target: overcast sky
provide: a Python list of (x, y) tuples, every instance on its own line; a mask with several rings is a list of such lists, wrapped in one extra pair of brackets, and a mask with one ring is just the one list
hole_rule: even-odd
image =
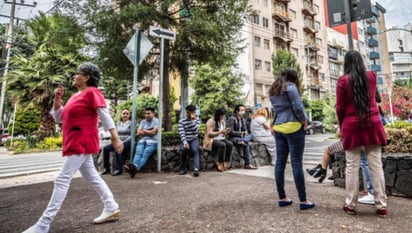
[[(377, 0), (387, 11), (385, 15), (386, 28), (389, 28), (393, 26), (403, 27), (410, 22), (412, 22), (412, 0)], [(38, 14), (39, 10), (44, 12), (52, 7), (52, 0), (35, 0), (37, 3), (36, 7), (32, 8), (33, 7), (16, 6), (16, 16), (20, 18), (31, 18)], [(3, 0), (0, 0), (0, 15), (10, 15), (10, 4), (5, 3)], [(10, 20), (8, 18), (0, 16), (0, 23), (6, 23)], [(31, 4), (35, 1), (31, 0), (25, 0), (24, 2), (27, 4)], [(7, 2), (11, 2), (13, 0), (7, 0)], [(16, 0), (17, 2), (21, 2), (21, 0)]]
[(412, 1), (410, 0), (378, 0), (377, 2), (381, 4), (386, 10), (385, 19), (386, 28), (389, 28), (395, 26), (402, 27), (409, 23), (412, 23)]

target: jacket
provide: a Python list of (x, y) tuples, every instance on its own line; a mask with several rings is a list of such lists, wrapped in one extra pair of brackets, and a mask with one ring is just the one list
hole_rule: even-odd
[[(219, 130), (217, 129), (215, 129), (215, 122), (214, 118), (210, 118), (207, 122), (206, 124), (206, 128), (203, 140), (203, 147), (205, 150), (212, 151), (213, 138), (219, 135)], [(222, 121), (223, 128), (226, 128), (226, 124), (225, 121)]]
[(274, 121), (274, 125), (290, 122), (304, 122), (307, 118), (304, 112), (303, 104), (301, 98), (298, 93), (296, 85), (293, 83), (288, 83), (285, 91), (281, 95), (277, 96), (270, 96), (270, 100), (275, 114)]

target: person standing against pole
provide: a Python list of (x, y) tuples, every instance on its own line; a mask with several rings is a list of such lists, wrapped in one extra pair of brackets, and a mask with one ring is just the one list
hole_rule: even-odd
[(79, 170), (82, 176), (92, 187), (98, 194), (104, 205), (104, 209), (100, 216), (94, 219), (93, 223), (98, 224), (119, 219), (120, 215), (119, 205), (114, 199), (112, 192), (96, 170), (93, 161), (92, 155), (98, 153), (99, 149), (98, 124), (98, 117), (100, 117), (104, 128), (110, 132), (112, 143), (116, 152), (121, 153), (123, 149), (123, 145), (116, 130), (114, 122), (110, 115), (105, 102), (103, 94), (97, 88), (100, 78), (100, 71), (97, 66), (91, 63), (85, 63), (79, 66), (74, 76), (73, 86), (79, 90), (67, 102), (65, 106), (62, 105), (62, 97), (64, 93), (64, 88), (60, 84), (55, 92), (54, 105), (50, 113), (54, 118), (57, 123), (62, 123), (63, 141), (63, 151), (64, 163), (54, 182), (54, 189), (49, 204), (36, 224), (29, 228), (23, 233), (43, 233), (48, 232), (51, 224), (60, 209), (63, 202), (67, 194), (73, 175)]

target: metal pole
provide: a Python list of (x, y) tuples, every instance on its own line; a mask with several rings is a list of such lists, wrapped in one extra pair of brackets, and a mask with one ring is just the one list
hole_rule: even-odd
[(14, 147), (13, 146), (14, 130), (16, 118), (17, 102), (14, 105), (13, 120), (12, 126), (11, 139), (10, 147)]
[(158, 122), (159, 120), (158, 127), (158, 135), (157, 156), (158, 160), (157, 167), (157, 171), (160, 172), (161, 170), (161, 164), (162, 134), (162, 128), (163, 108), (163, 83), (164, 67), (163, 62), (164, 64), (164, 38), (161, 38), (160, 51), (160, 69), (159, 90), (159, 99), (158, 118)]
[(390, 86), (388, 90), (389, 94), (388, 92), (389, 96), (388, 94), (389, 100), (390, 109), (391, 119), (391, 123), (395, 122), (394, 121), (393, 113), (392, 104), (392, 100), (391, 102), (392, 96), (391, 98), (392, 92), (391, 88)]
[(352, 34), (351, 20), (350, 9), (349, 0), (344, 0), (345, 17), (346, 27), (347, 25), (348, 37), (349, 47), (349, 51), (354, 49), (353, 39)]
[(2, 127), (4, 123), (3, 116), (3, 110), (5, 95), (7, 83), (7, 76), (9, 67), (10, 57), (12, 42), (13, 29), (15, 10), (16, 0), (13, 0), (11, 7), (11, 11), (9, 24), (7, 33), (7, 37), (6, 50), (7, 50), (6, 55), (6, 62), (3, 75), (3, 79), (1, 92), (0, 101), (0, 123)]
[(131, 136), (131, 140), (130, 157), (130, 161), (128, 162), (133, 162), (133, 160), (135, 145), (136, 129), (137, 131), (136, 124), (136, 105), (138, 93), (137, 89), (138, 79), (138, 72), (140, 57), (140, 47), (141, 33), (138, 29), (135, 33), (135, 52), (133, 81), (133, 85), (132, 110), (132, 115)]

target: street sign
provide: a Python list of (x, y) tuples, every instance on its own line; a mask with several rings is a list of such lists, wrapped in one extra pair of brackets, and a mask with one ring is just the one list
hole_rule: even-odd
[(135, 44), (136, 36), (136, 32), (123, 50), (123, 52), (131, 62), (134, 65), (139, 65), (145, 58), (153, 46), (153, 45), (144, 34), (141, 34), (140, 43), (139, 60), (139, 64), (135, 64), (135, 59), (136, 51)]
[(149, 35), (157, 37), (162, 38), (169, 40), (175, 40), (176, 36), (174, 32), (173, 31), (162, 28), (158, 28), (156, 27), (150, 26), (149, 31)]
[[(331, 27), (337, 26), (346, 23), (345, 18), (344, 0), (327, 0), (327, 6), (329, 25)], [(370, 0), (351, 0), (349, 5), (350, 15), (351, 22), (353, 22), (365, 19), (372, 17), (371, 4)]]

